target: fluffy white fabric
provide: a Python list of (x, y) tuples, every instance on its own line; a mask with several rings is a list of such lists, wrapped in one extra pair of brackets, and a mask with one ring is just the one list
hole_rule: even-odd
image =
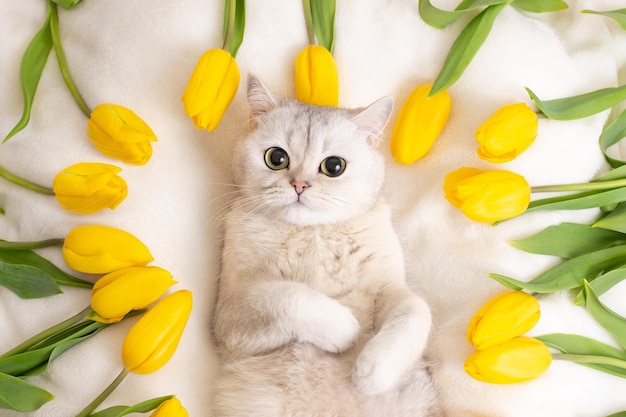
[[(506, 243), (562, 221), (591, 221), (597, 212), (548, 212), (526, 215), (495, 227), (470, 221), (444, 200), (441, 188), (444, 174), (461, 166), (511, 169), (525, 176), (532, 185), (586, 181), (607, 168), (596, 142), (609, 113), (567, 123), (541, 119), (537, 142), (517, 160), (499, 167), (477, 159), (474, 130), (502, 104), (529, 100), (524, 87), (531, 87), (541, 98), (558, 98), (624, 83), (626, 39), (621, 28), (608, 18), (578, 13), (582, 9), (608, 10), (626, 6), (623, 0), (569, 0), (570, 10), (544, 15), (526, 14), (509, 7), (499, 15), (491, 34), (459, 82), (450, 89), (454, 107), (448, 124), (428, 156), (409, 167), (395, 164), (388, 151), (389, 126), (383, 144), (389, 169), (386, 190), (404, 248), (409, 280), (413, 288), (430, 302), (436, 316), (430, 358), (450, 416), (600, 417), (626, 409), (626, 381), (572, 363), (554, 362), (546, 375), (525, 384), (502, 386), (479, 383), (463, 373), (463, 362), (473, 349), (463, 340), (468, 320), (480, 305), (504, 288), (487, 277), (489, 271), (527, 280), (559, 261), (553, 258), (521, 252)], [(176, 356), (162, 369), (149, 376), (130, 375), (104, 405), (132, 404), (160, 395), (177, 394), (192, 416), (210, 416), (208, 398), (215, 361), (209, 327), (219, 266), (220, 220), (233, 143), (247, 131), (248, 119), (244, 82), (218, 129), (211, 133), (196, 130), (183, 111), (180, 97), (201, 52), (221, 45), (222, 0), (85, 0), (72, 11), (59, 10), (61, 35), (73, 77), (90, 107), (106, 101), (130, 107), (149, 123), (159, 138), (150, 163), (141, 167), (122, 165), (130, 196), (115, 210), (84, 216), (65, 213), (52, 198), (39, 195), (0, 180), (0, 202), (7, 214), (0, 217), (0, 239), (23, 241), (60, 237), (79, 224), (103, 224), (129, 230), (149, 246), (158, 265), (171, 271), (181, 288), (192, 289), (196, 305)], [(432, 29), (419, 18), (416, 0), (337, 1), (335, 54), (340, 74), (340, 105), (360, 107), (388, 94), (397, 101), (393, 117), (414, 86), (434, 80), (450, 46), (468, 19), (463, 19), (444, 30)], [(83, 160), (120, 164), (97, 153), (85, 136), (86, 119), (71, 100), (52, 53), (36, 94), (30, 126), (0, 147), (0, 166), (36, 182), (49, 185), (58, 170)], [(294, 96), (293, 60), (307, 41), (300, 1), (248, 1), (245, 39), (237, 57), (243, 75), (252, 71), (279, 95)], [(131, 322), (115, 325), (58, 358), (43, 376), (30, 379), (55, 394), (55, 398), (33, 416), (73, 416), (103, 389), (121, 370), (120, 346)], [(0, 136), (7, 135), (23, 110), (18, 70), (23, 50), (44, 21), (46, 6), (41, 0), (0, 1), (0, 71), (3, 87), (0, 93)], [(0, 287), (0, 351), (4, 351), (36, 332), (82, 310), (89, 302), (89, 291), (66, 288), (65, 294), (38, 300), (22, 300)], [(564, 294), (541, 297), (543, 317), (532, 333), (572, 332), (614, 343), (610, 336)], [(620, 285), (601, 299), (623, 315), (626, 286)], [(40, 252), (59, 265), (64, 265), (57, 248)], [(441, 0), (434, 4), (451, 10), (458, 2)], [(2, 410), (2, 416), (19, 415)]]

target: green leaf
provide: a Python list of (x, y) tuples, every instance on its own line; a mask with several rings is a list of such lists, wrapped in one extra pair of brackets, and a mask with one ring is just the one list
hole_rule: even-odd
[(528, 12), (534, 13), (555, 12), (569, 8), (566, 2), (562, 0), (514, 0), (512, 4), (515, 7), (520, 10)]
[(605, 11), (581, 10), (581, 13), (601, 15), (606, 16), (612, 18), (626, 31), (626, 9), (615, 9), (617, 10)]
[(626, 166), (621, 166), (615, 168), (600, 176), (592, 180), (591, 182), (601, 182), (617, 180), (626, 178)]
[(49, 14), (43, 26), (31, 41), (23, 55), (20, 67), (20, 75), (24, 104), (22, 116), (20, 120), (4, 139), (3, 143), (8, 140), (17, 133), (26, 127), (30, 119), (30, 114), (34, 96), (49, 54), (52, 48), (52, 40), (50, 28), (50, 18)]
[(0, 373), (0, 408), (8, 409), (23, 412), (30, 412), (35, 411), (47, 402), (54, 398), (52, 394), (34, 385), (15, 377), (6, 374)]
[(557, 99), (542, 101), (533, 91), (526, 87), (526, 89), (531, 98), (537, 105), (544, 115), (555, 120), (572, 120), (587, 117), (613, 107), (626, 98), (626, 84), (624, 86), (600, 89), (580, 95)]
[(223, 35), (224, 43), (223, 48), (229, 51), (233, 57), (236, 57), (239, 48), (243, 41), (245, 26), (245, 0), (225, 0)]
[(569, 355), (582, 356), (589, 361), (575, 361), (579, 364), (617, 376), (625, 377), (626, 373), (623, 368), (600, 363), (591, 362), (594, 357), (600, 362), (602, 358), (611, 358), (626, 362), (626, 352), (596, 340), (582, 336), (570, 334), (549, 334), (535, 337), (548, 346)]
[(626, 411), (622, 411), (622, 412), (615, 413), (608, 416), (606, 417), (626, 417)]
[(581, 287), (585, 280), (591, 281), (602, 271), (626, 264), (626, 245), (621, 245), (588, 253), (565, 261), (558, 264), (544, 272), (527, 282), (517, 280), (512, 278), (497, 274), (488, 274), (489, 277), (494, 279), (503, 285), (513, 290), (519, 290), (523, 289), (538, 293), (551, 293)]
[(564, 222), (560, 224), (547, 227), (539, 233), (523, 239), (515, 240), (509, 242), (512, 246), (530, 253), (549, 255), (569, 259), (601, 248), (605, 248), (616, 243), (626, 243), (626, 235), (614, 231), (595, 228), (590, 225)]
[(8, 262), (0, 257), (0, 285), (12, 291), (21, 298), (26, 299), (40, 298), (62, 293), (61, 289), (49, 275), (33, 266)]
[(603, 191), (588, 191), (562, 196), (548, 198), (532, 201), (524, 213), (543, 210), (575, 210), (601, 207), (619, 203), (626, 201), (626, 187), (622, 187)]
[(424, 22), (433, 27), (441, 29), (447, 26), (469, 12), (481, 8), (504, 3), (509, 3), (511, 0), (464, 0), (452, 11), (440, 9), (432, 5), (430, 0), (419, 0), (418, 7), (419, 13)]
[(598, 228), (625, 233), (626, 233), (626, 204), (619, 204), (614, 210), (610, 212), (605, 216), (593, 223), (593, 228)]
[(170, 395), (152, 399), (130, 406), (114, 406), (89, 415), (89, 417), (122, 417), (134, 413), (147, 413), (157, 408), (162, 403), (170, 399), (174, 398), (174, 395)]
[(607, 152), (610, 147), (616, 144), (626, 136), (626, 111), (623, 111), (618, 118), (604, 129), (599, 140), (600, 146), (605, 158), (612, 168), (616, 168), (625, 165), (626, 161), (611, 157)]
[(448, 88), (458, 80), (486, 39), (498, 14), (508, 5), (508, 2), (489, 6), (471, 20), (461, 33), (453, 44), (434, 83), (429, 95), (432, 96)]
[[(626, 265), (621, 265), (619, 268), (608, 271), (599, 276), (589, 283), (595, 294), (599, 296), (607, 292), (614, 286), (626, 279)], [(585, 298), (583, 292), (581, 291), (574, 300), (574, 305), (585, 305)]]
[(74, 7), (79, 3), (82, 1), (80, 0), (50, 0), (53, 2), (68, 10)]
[(310, 0), (311, 8), (311, 15), (314, 32), (319, 45), (323, 46), (332, 53), (334, 41), (334, 24), (336, 5), (336, 0)]
[(626, 319), (611, 310), (600, 301), (588, 282), (585, 281), (583, 292), (584, 295), (586, 308), (598, 323), (613, 335), (620, 345), (624, 348), (626, 348)]

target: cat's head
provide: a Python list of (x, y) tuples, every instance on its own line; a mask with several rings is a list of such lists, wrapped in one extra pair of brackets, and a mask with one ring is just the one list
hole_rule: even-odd
[(384, 179), (384, 160), (376, 148), (380, 141), (379, 137), (389, 118), (393, 103), (390, 98), (384, 98), (363, 109), (347, 109), (313, 106), (298, 101), (278, 98), (271, 94), (259, 80), (251, 75), (248, 80), (248, 99), (251, 111), (250, 123), (252, 131), (237, 147), (234, 160), (234, 177), (243, 198), (238, 202), (249, 211), (264, 214), (272, 218), (300, 225), (310, 225), (342, 222), (359, 215), (370, 209), (378, 198)]

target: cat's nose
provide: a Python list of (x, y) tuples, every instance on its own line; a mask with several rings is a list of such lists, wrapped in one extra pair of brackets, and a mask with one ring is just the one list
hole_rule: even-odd
[(294, 180), (291, 184), (294, 188), (297, 194), (299, 195), (303, 193), (305, 188), (309, 187), (311, 185), (307, 183), (307, 182), (299, 180)]

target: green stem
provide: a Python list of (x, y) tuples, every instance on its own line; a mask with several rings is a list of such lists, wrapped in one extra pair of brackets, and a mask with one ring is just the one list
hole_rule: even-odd
[(128, 369), (123, 369), (120, 373), (111, 383), (107, 388), (76, 416), (77, 417), (87, 417), (114, 391), (129, 373)]
[(559, 192), (580, 191), (584, 191), (605, 190), (618, 188), (626, 186), (626, 179), (621, 179), (617, 180), (591, 182), (586, 183), (566, 184), (559, 185), (537, 186), (531, 187), (531, 192)]
[(302, 0), (304, 16), (305, 20), (308, 38), (309, 44), (313, 45), (317, 44), (314, 30), (313, 23), (311, 8), (311, 0)]
[(567, 360), (578, 363), (585, 364), (593, 364), (613, 366), (619, 368), (626, 370), (626, 361), (621, 359), (610, 357), (604, 356), (584, 355), (553, 353), (552, 355), (554, 360)]
[(50, 239), (38, 241), (24, 242), (14, 242), (4, 241), (0, 240), (0, 250), (30, 250), (44, 248), (54, 246), (62, 246), (64, 242), (64, 238), (58, 238), (54, 239)]
[(50, 26), (53, 45), (61, 74), (70, 92), (81, 111), (89, 118), (91, 115), (91, 111), (80, 94), (70, 74), (64, 52), (61, 43), (59, 32), (58, 13), (56, 4), (51, 0), (49, 1), (50, 13)]
[(26, 180), (13, 174), (1, 167), (0, 168), (0, 176), (6, 180), (24, 188), (46, 195), (55, 195), (53, 189), (39, 185)]
[(23, 352), (35, 345), (42, 342), (48, 338), (53, 336), (58, 333), (63, 331), (85, 319), (85, 318), (92, 310), (89, 306), (74, 316), (51, 327), (30, 338), (4, 354), (0, 355), (0, 359), (6, 358)]
[(235, 0), (226, 0), (225, 7), (225, 14), (226, 12), (225, 21), (225, 27), (223, 39), (223, 49), (230, 51), (230, 43), (231, 43), (235, 25), (236, 9), (237, 5)]

